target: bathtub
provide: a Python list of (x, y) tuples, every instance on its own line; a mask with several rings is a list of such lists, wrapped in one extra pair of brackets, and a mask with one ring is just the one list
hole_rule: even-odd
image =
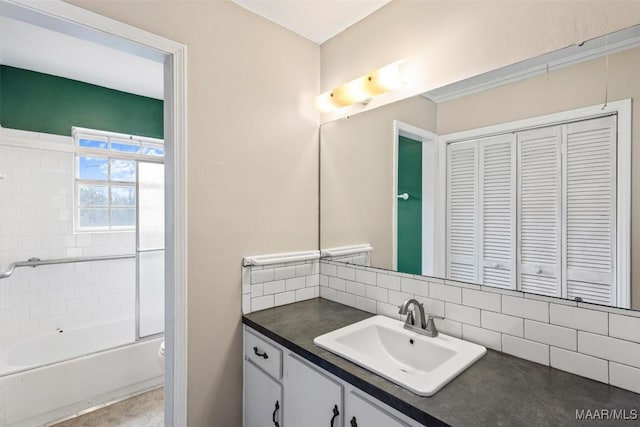
[(15, 341), (0, 348), (0, 427), (31, 427), (43, 425), (68, 417), (78, 412), (154, 388), (163, 384), (163, 372), (158, 361), (158, 350), (163, 337), (158, 337), (133, 343), (133, 324), (131, 318), (120, 321), (65, 330), (58, 330)]

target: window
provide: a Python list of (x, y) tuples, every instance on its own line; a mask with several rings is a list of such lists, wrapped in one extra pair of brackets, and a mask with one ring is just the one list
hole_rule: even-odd
[(162, 163), (164, 156), (164, 143), (159, 140), (74, 128), (74, 140), (76, 145), (75, 164), (75, 232), (82, 232), (135, 230), (136, 222), (137, 161)]

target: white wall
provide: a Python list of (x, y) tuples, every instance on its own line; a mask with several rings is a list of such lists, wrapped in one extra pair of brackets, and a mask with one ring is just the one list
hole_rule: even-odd
[(320, 50), (319, 46), (228, 1), (162, 2), (73, 0), (74, 4), (187, 45), (188, 151), (188, 422), (189, 426), (241, 426), (242, 390), (241, 284), (240, 266), (243, 256), (318, 249), (318, 115), (313, 106), (313, 98), (319, 91)]
[[(367, 109), (423, 92), (617, 30), (640, 23), (640, 8), (635, 0), (619, 1), (615, 0), (549, 1), (524, 0), (520, 1), (483, 0), (479, 1), (411, 1), (395, 0), (326, 42), (322, 44), (321, 85), (323, 92), (372, 70), (399, 60), (406, 60), (409, 80), (408, 87), (371, 102)], [(333, 115), (324, 114), (323, 122)]]
[[(0, 173), (6, 177), (0, 181), (0, 198), (3, 202), (0, 211), (0, 269), (4, 271), (11, 262), (25, 261), (33, 257), (44, 259), (135, 253), (135, 232), (73, 234), (73, 220), (74, 156), (70, 153), (3, 146), (3, 134), (49, 142), (52, 147), (72, 143), (71, 138), (2, 129), (0, 135)], [(44, 266), (36, 268), (18, 268), (10, 278), (0, 280), (0, 343), (5, 344), (30, 335), (74, 328), (126, 318), (132, 321), (131, 340), (134, 335), (136, 269), (135, 259), (125, 260)]]

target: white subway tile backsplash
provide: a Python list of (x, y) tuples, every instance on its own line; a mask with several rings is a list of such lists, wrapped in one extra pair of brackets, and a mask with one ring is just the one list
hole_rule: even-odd
[(478, 290), (462, 289), (462, 304), (464, 305), (497, 312), (501, 312), (501, 296), (498, 294), (483, 292)]
[(632, 342), (595, 334), (579, 331), (578, 334), (578, 352), (586, 354), (635, 367), (640, 369), (640, 344)]
[(550, 351), (550, 365), (555, 368), (559, 369), (598, 381), (607, 383), (609, 378), (608, 366), (608, 362), (602, 359), (596, 358), (575, 352), (557, 348), (551, 346)]
[(378, 314), (384, 315), (392, 318), (404, 320), (404, 316), (399, 315), (399, 310), (397, 306), (391, 305), (383, 302), (377, 301), (376, 304), (376, 310)]
[(312, 274), (313, 274), (313, 264), (309, 263), (299, 265), (295, 266), (295, 276), (297, 277), (308, 276)]
[(273, 294), (268, 296), (263, 296), (251, 299), (251, 310), (252, 312), (270, 308), (274, 306), (274, 298)]
[(332, 301), (336, 301), (336, 295), (337, 291), (334, 289), (326, 287), (321, 286), (319, 294), (321, 298), (324, 298)]
[(483, 328), (503, 333), (520, 337), (524, 337), (524, 320), (521, 318), (483, 310), (481, 312), (481, 325)]
[(572, 307), (550, 303), (550, 323), (575, 329), (585, 331), (601, 334), (608, 334), (608, 313), (599, 311), (582, 309), (577, 307)]
[(529, 320), (524, 320), (525, 332), (525, 338), (531, 340), (574, 351), (577, 351), (577, 331), (573, 329), (558, 326)]
[(356, 269), (356, 282), (372, 285), (376, 286), (376, 274), (377, 273), (364, 270), (362, 270), (358, 269), (357, 271)]
[(377, 286), (396, 291), (400, 291), (401, 287), (401, 281), (400, 277), (394, 275), (382, 273), (377, 273)]
[(368, 298), (387, 303), (388, 301), (388, 290), (383, 288), (375, 287), (377, 286), (366, 285), (366, 297)]
[(355, 307), (358, 309), (369, 312), (375, 314), (376, 314), (376, 302), (377, 301), (366, 298), (359, 296), (355, 296)]
[(284, 292), (278, 293), (274, 295), (274, 305), (277, 306), (288, 304), (292, 303), (296, 301), (296, 291), (291, 291), (287, 292)]
[(302, 288), (304, 289), (299, 289), (295, 291), (295, 301), (297, 302), (314, 298), (315, 297), (313, 288)]
[(462, 325), (460, 322), (449, 319), (435, 319), (436, 326), (438, 330), (442, 333), (458, 338), (462, 338)]
[(420, 296), (416, 296), (415, 299), (424, 305), (425, 313), (430, 314), (436, 316), (444, 317), (445, 313), (445, 301), (436, 300)]
[(335, 277), (329, 277), (329, 287), (343, 292), (346, 291), (346, 280)]
[(306, 284), (306, 281), (304, 277), (299, 277), (295, 278), (285, 279), (285, 287), (286, 291), (290, 291), (305, 288)]
[(457, 321), (468, 324), (480, 326), (480, 309), (465, 306), (448, 302), (445, 302), (445, 318), (452, 320)]
[(357, 306), (356, 305), (355, 299), (355, 295), (344, 292), (338, 291), (336, 291), (335, 301), (339, 303), (353, 307)]
[(508, 354), (548, 366), (549, 364), (549, 346), (509, 335), (503, 334), (502, 337), (502, 351)]
[(621, 315), (610, 313), (609, 316), (609, 334), (610, 336), (640, 343), (640, 318), (636, 317), (623, 316)]
[(405, 293), (416, 295), (425, 296), (429, 296), (429, 287), (427, 282), (424, 281), (405, 277), (401, 277), (401, 291)]
[(274, 268), (274, 279), (277, 280), (286, 279), (290, 279), (296, 277), (296, 266), (287, 266), (285, 267), (278, 267)]
[(350, 267), (338, 266), (337, 269), (337, 277), (347, 280), (351, 281), (355, 281), (356, 279), (356, 270)]
[(328, 287), (329, 285), (328, 286), (329, 281), (329, 277), (325, 275), (320, 275), (319, 280), (319, 285), (322, 286)]
[(337, 267), (334, 265), (327, 263), (321, 263), (320, 266), (320, 272), (322, 275), (331, 276), (336, 276), (337, 274)]
[(462, 303), (462, 288), (448, 285), (435, 283), (431, 283), (429, 287), (429, 297), (433, 299), (441, 300), (451, 302), (458, 304)]
[(263, 294), (266, 295), (275, 294), (280, 293), (285, 291), (285, 281), (283, 280), (277, 280), (279, 281), (266, 282), (262, 284), (263, 288)]
[(314, 287), (319, 285), (319, 275), (315, 274), (313, 275), (309, 275), (305, 277), (305, 286), (308, 287)]
[[(402, 304), (408, 299), (414, 298), (414, 295), (401, 292), (399, 292), (392, 290), (388, 290), (388, 303), (396, 306), (400, 306)], [(426, 308), (425, 306), (425, 310), (426, 312)]]
[(514, 297), (506, 295), (502, 295), (502, 313), (539, 321), (544, 322), (549, 322), (549, 303), (545, 302), (527, 299), (519, 297)]
[(359, 296), (366, 296), (366, 285), (357, 282), (347, 281), (346, 284), (346, 292)]
[[(442, 333), (475, 342), (492, 349), (563, 370), (638, 392), (637, 386), (640, 369), (640, 343), (638, 337), (640, 314), (619, 309), (593, 306), (554, 298), (456, 282), (439, 280), (367, 267), (321, 261), (315, 263), (295, 264), (296, 272), (311, 273), (300, 276), (307, 287), (287, 292), (274, 280), (252, 284), (262, 286), (263, 295), (251, 299), (251, 308), (269, 308), (270, 300), (263, 298), (272, 296), (275, 306), (319, 296), (369, 312), (404, 320), (398, 313), (398, 306), (410, 297), (424, 304), (426, 313), (448, 317), (443, 320), (437, 319), (436, 324)], [(247, 298), (243, 297), (243, 311), (247, 309)], [(275, 271), (279, 266), (261, 268)], [(0, 309), (4, 308), (4, 301), (0, 300)]]
[(473, 342), (500, 352), (502, 348), (501, 341), (501, 334), (497, 332), (466, 324), (462, 324), (462, 338), (466, 341)]
[(242, 297), (242, 310), (243, 314), (247, 314), (251, 312), (251, 298), (250, 294), (243, 294)]
[(609, 362), (609, 383), (615, 386), (638, 393), (640, 393), (640, 369), (635, 368), (628, 366), (619, 364), (614, 362)]
[(261, 284), (257, 284), (251, 285), (251, 297), (253, 298), (261, 296), (263, 296), (263, 284), (259, 283)]
[(274, 269), (263, 269), (261, 270), (253, 270), (251, 273), (251, 283), (253, 284), (267, 282), (274, 280)]

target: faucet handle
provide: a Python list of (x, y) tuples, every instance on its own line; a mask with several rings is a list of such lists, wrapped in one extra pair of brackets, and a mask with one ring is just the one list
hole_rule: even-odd
[(411, 325), (415, 325), (415, 321), (413, 311), (409, 311), (407, 314), (407, 317), (405, 323)]
[(438, 319), (440, 320), (444, 320), (445, 318), (444, 316), (440, 316), (428, 314), (427, 317), (428, 320)]

